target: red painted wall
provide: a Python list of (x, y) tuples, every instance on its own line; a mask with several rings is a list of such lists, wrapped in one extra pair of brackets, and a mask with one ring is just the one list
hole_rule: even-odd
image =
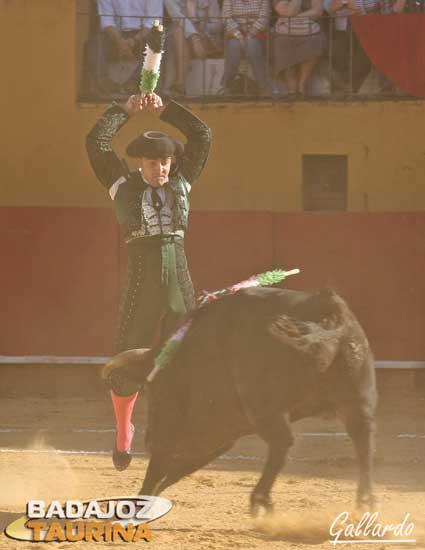
[[(249, 212), (192, 212), (186, 248), (196, 289), (215, 289), (272, 267), (301, 268), (301, 275), (288, 279), (286, 287), (311, 290), (327, 286), (335, 288), (346, 298), (366, 329), (377, 359), (422, 360), (425, 355), (422, 333), (425, 322), (425, 284), (423, 278), (425, 267), (425, 213), (358, 214), (354, 213), (328, 214)], [(1, 208), (0, 225), (0, 243), (2, 254), (0, 277), (1, 312), (0, 355), (108, 355), (113, 353), (120, 287), (125, 273), (125, 252), (112, 211), (94, 208), (41, 208)]]
[(0, 354), (22, 355), (26, 354), (79, 355), (102, 353), (113, 349), (114, 327), (119, 291), (119, 270), (118, 261), (119, 240), (112, 213), (103, 209), (59, 208), (0, 208), (0, 248), (2, 252), (2, 263), (0, 276), (1, 316)]
[(290, 283), (293, 288), (302, 289), (329, 287), (336, 289), (346, 299), (366, 330), (376, 357), (383, 360), (423, 360), (425, 356), (425, 341), (422, 335), (425, 328), (425, 243), (423, 237), (425, 229), (425, 213), (358, 214), (354, 213), (326, 214), (280, 214), (275, 217), (276, 264), (300, 266), (302, 274), (292, 279)]

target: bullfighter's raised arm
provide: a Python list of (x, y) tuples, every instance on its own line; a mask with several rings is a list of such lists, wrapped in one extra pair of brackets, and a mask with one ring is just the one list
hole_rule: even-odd
[(118, 105), (114, 104), (106, 110), (100, 119), (89, 133), (86, 139), (86, 147), (90, 163), (97, 177), (104, 187), (109, 190), (116, 181), (121, 177), (125, 175), (125, 169), (122, 163), (112, 148), (112, 140), (122, 127), (126, 124), (129, 119), (129, 115), (124, 108)]
[(190, 111), (174, 101), (170, 101), (160, 117), (164, 121), (175, 127), (184, 134), (187, 139), (182, 157), (179, 161), (179, 169), (184, 178), (191, 184), (197, 180), (203, 169), (208, 158), (211, 142), (211, 132), (210, 128)]

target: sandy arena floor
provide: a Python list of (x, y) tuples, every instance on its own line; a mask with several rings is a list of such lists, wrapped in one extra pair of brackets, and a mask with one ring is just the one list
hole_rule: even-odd
[[(356, 483), (356, 470), (350, 441), (343, 433), (345, 428), (336, 421), (309, 420), (293, 425), (298, 437), (286, 467), (274, 486), (275, 515), (271, 520), (253, 521), (248, 514), (249, 494), (260, 474), (265, 447), (257, 437), (244, 438), (225, 456), (165, 491), (163, 496), (173, 501), (174, 506), (168, 515), (151, 524), (153, 539), (150, 545), (161, 550), (252, 549), (329, 549), (329, 526), (337, 515), (344, 510), (352, 510)], [(1, 398), (0, 453), (0, 531), (25, 510), (28, 499), (89, 499), (139, 493), (147, 463), (141, 435), (144, 420), (143, 405), (139, 404), (135, 417), (138, 434), (135, 449), (138, 453), (129, 469), (122, 473), (114, 471), (108, 453), (114, 438), (111, 408), (107, 399), (58, 398), (36, 395), (31, 397)], [(377, 549), (425, 548), (425, 401), (404, 378), (392, 377), (391, 383), (381, 383), (381, 402), (379, 410), (375, 476), (381, 521), (400, 523), (408, 512), (415, 526), (416, 544), (382, 543), (349, 543), (342, 548)], [(34, 549), (38, 544), (14, 541), (0, 534), (0, 550)], [(57, 549), (81, 548), (88, 545), (102, 549), (111, 543), (54, 543)], [(128, 547), (128, 543), (114, 544), (114, 548)], [(57, 453), (58, 449), (64, 451), (74, 451), (80, 454)]]

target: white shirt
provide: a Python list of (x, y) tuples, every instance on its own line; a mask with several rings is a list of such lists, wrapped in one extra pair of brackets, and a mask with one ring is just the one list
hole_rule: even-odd
[(163, 16), (163, 0), (98, 0), (98, 12), (102, 29), (106, 27), (112, 26), (116, 27), (119, 31), (138, 30), (142, 27), (152, 27), (155, 20), (157, 19), (161, 20)]
[[(165, 203), (166, 198), (165, 189), (162, 187), (157, 187), (159, 188), (155, 188), (163, 204)], [(153, 187), (149, 186), (148, 191), (149, 201), (151, 205), (153, 204), (152, 197), (152, 188)]]

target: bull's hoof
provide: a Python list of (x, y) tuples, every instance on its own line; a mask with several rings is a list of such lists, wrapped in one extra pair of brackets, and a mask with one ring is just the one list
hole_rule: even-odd
[(274, 506), (270, 496), (254, 493), (252, 493), (250, 500), (250, 510), (251, 516), (255, 517), (259, 517), (263, 513), (269, 515), (273, 514), (274, 510)]
[[(113, 465), (117, 471), (122, 471), (126, 470), (129, 466), (132, 460), (131, 447), (125, 451), (119, 451), (115, 444), (112, 456)], [(131, 426), (131, 441), (134, 435), (135, 429), (132, 423)]]

